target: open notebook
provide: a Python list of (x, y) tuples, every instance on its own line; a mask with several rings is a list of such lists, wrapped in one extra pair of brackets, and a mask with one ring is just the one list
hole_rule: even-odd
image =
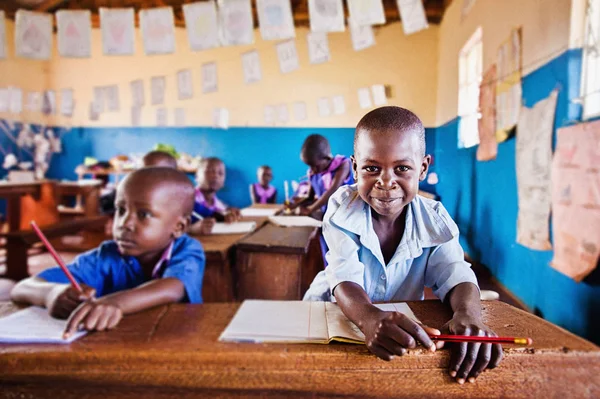
[(0, 343), (69, 343), (79, 338), (87, 333), (87, 331), (81, 331), (73, 334), (67, 339), (62, 338), (67, 322), (66, 320), (55, 319), (49, 315), (47, 310), (43, 308), (32, 306), (0, 319)]
[[(220, 341), (237, 342), (276, 343), (320, 343), (324, 344), (334, 341), (353, 343), (364, 343), (364, 336), (357, 326), (346, 317), (336, 303), (326, 302), (245, 300), (240, 307), (234, 317), (219, 338)], [(411, 309), (406, 303), (391, 303), (374, 305), (383, 310), (400, 312), (418, 321)]]
[(252, 207), (248, 208), (241, 209), (241, 216), (246, 217), (267, 217), (275, 215), (279, 210), (278, 208), (250, 208)]
[(322, 227), (322, 222), (313, 218), (306, 216), (272, 216), (268, 218), (270, 222), (276, 225), (286, 227)]
[(213, 226), (212, 234), (240, 234), (252, 232), (256, 227), (256, 222), (234, 222), (232, 223), (215, 223), (214, 228)]

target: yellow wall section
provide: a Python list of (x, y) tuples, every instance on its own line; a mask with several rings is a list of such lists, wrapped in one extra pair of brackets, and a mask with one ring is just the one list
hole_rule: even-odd
[(437, 113), (437, 127), (456, 117), (458, 112), (458, 53), (478, 26), (482, 26), (483, 58), (483, 71), (496, 62), (496, 52), (501, 43), (507, 39), (512, 28), (522, 26), (522, 37), (523, 73), (526, 74), (543, 65), (569, 48), (571, 4), (570, 0), (477, 0), (467, 16), (463, 19), (461, 13), (463, 2), (454, 0), (446, 11), (439, 31), (439, 53)]
[[(375, 30), (376, 46), (356, 53), (352, 48), (349, 32), (329, 34), (331, 62), (314, 66), (309, 63), (306, 38), (307, 28), (296, 28), (296, 44), (299, 55), (300, 69), (284, 76), (280, 71), (274, 42), (262, 40), (256, 30), (255, 45), (219, 48), (201, 52), (190, 52), (185, 29), (176, 29), (176, 53), (171, 55), (144, 56), (140, 32), (136, 29), (136, 54), (132, 56), (103, 56), (100, 31), (94, 28), (92, 40), (92, 57), (87, 59), (71, 59), (59, 57), (55, 47), (52, 62), (44, 62), (15, 59), (11, 48), (9, 61), (0, 61), (0, 87), (11, 84), (31, 90), (75, 88), (76, 111), (71, 124), (86, 126), (131, 126), (129, 81), (141, 78), (145, 83), (146, 103), (150, 100), (150, 80), (152, 76), (167, 75), (166, 105), (169, 109), (169, 125), (174, 125), (174, 107), (185, 107), (187, 125), (211, 125), (213, 107), (227, 107), (230, 111), (230, 126), (264, 126), (263, 105), (288, 103), (291, 121), (285, 126), (340, 127), (353, 127), (366, 111), (359, 108), (357, 89), (379, 83), (391, 85), (393, 89), (391, 103), (407, 107), (418, 113), (426, 126), (434, 126), (436, 115), (438, 48), (438, 26), (431, 26), (428, 30), (406, 37), (399, 22)], [(93, 86), (119, 84), (121, 112), (104, 113), (96, 123), (89, 120), (89, 104), (92, 99)], [(244, 84), (240, 54), (253, 49), (259, 50), (264, 80), (250, 85)], [(323, 117), (318, 116), (317, 100), (323, 96), (345, 95), (346, 115)], [(201, 94), (200, 68), (203, 63), (217, 61), (219, 91), (215, 93)], [(178, 70), (192, 68), (195, 87), (193, 99), (182, 101), (177, 100), (176, 75)], [(298, 122), (294, 120), (292, 105), (296, 101), (307, 102), (308, 120)], [(142, 125), (155, 126), (155, 106), (144, 106), (142, 113)], [(52, 81), (48, 84), (42, 84), (29, 78), (43, 69)], [(40, 122), (40, 115), (24, 115), (25, 121)], [(56, 124), (70, 124), (67, 119), (56, 117)], [(9, 22), (9, 39), (12, 43), (13, 24)], [(0, 114), (0, 118), (11, 116)]]

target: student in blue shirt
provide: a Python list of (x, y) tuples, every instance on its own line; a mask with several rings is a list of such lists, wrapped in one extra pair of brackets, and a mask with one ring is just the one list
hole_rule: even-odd
[(205, 254), (199, 242), (186, 235), (194, 202), (194, 186), (183, 173), (168, 167), (149, 167), (132, 172), (122, 181), (117, 190), (115, 205), (116, 209), (113, 226), (113, 240), (104, 242), (97, 248), (79, 256), (68, 267), (73, 275), (84, 286), (84, 295), (79, 295), (60, 268), (51, 268), (18, 283), (11, 293), (12, 300), (47, 307), (52, 317), (69, 318), (66, 333), (74, 332), (80, 324), (87, 330), (102, 330), (114, 328), (125, 315), (163, 304), (177, 302), (202, 303), (201, 293), (205, 262)]
[[(417, 196), (418, 185), (426, 176), (431, 157), (425, 154), (424, 128), (418, 117), (406, 109), (391, 106), (377, 109), (365, 115), (356, 128), (354, 142), (353, 171), (357, 184), (340, 188), (330, 199), (323, 223), (323, 233), (329, 248), (327, 255), (328, 267), (317, 276), (305, 296), (304, 300), (331, 300), (331, 293), (345, 315), (359, 327), (366, 337), (366, 345), (372, 353), (385, 360), (405, 354), (407, 348), (414, 348), (418, 342), (435, 352), (436, 346), (427, 334), (440, 334), (439, 330), (420, 325), (400, 313), (383, 311), (374, 306), (372, 302), (422, 300), (424, 286), (431, 287), (436, 295), (453, 309), (453, 317), (442, 329), (452, 334), (495, 336), (482, 320), (478, 285), (474, 274), (466, 262), (458, 238), (458, 228), (440, 202)], [(487, 368), (495, 368), (503, 358), (501, 345), (459, 343), (454, 345), (451, 357), (449, 372), (459, 383), (472, 382)]]

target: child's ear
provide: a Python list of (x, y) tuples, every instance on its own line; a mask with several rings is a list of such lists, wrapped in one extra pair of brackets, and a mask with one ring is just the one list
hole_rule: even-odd
[(355, 158), (353, 154), (350, 158), (352, 163), (352, 171), (355, 182), (357, 179), (357, 163)]
[(421, 172), (419, 176), (419, 181), (424, 181), (427, 175), (428, 170), (431, 162), (431, 155), (425, 155), (422, 162), (421, 167)]
[(185, 216), (181, 215), (183, 216), (179, 216), (173, 232), (173, 236), (174, 238), (178, 238), (188, 231), (189, 226), (191, 222), (191, 217), (189, 216)]

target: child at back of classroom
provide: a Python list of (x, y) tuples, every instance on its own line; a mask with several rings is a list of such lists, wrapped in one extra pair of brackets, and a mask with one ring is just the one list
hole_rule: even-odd
[(174, 169), (162, 167), (141, 168), (127, 175), (117, 188), (113, 229), (113, 240), (106, 241), (97, 248), (79, 256), (67, 267), (84, 289), (82, 296), (70, 285), (67, 277), (59, 267), (51, 268), (18, 283), (11, 292), (11, 300), (47, 307), (52, 317), (69, 318), (66, 333), (72, 333), (82, 324), (86, 330), (102, 330), (114, 328), (125, 315), (163, 304), (177, 302), (202, 303), (201, 293), (206, 256), (200, 243), (186, 234), (194, 202), (194, 187), (188, 177)]
[(258, 182), (250, 185), (250, 195), (252, 204), (275, 204), (277, 197), (277, 191), (275, 187), (270, 184), (273, 179), (273, 173), (271, 167), (264, 165), (258, 168), (257, 173), (257, 178)]

